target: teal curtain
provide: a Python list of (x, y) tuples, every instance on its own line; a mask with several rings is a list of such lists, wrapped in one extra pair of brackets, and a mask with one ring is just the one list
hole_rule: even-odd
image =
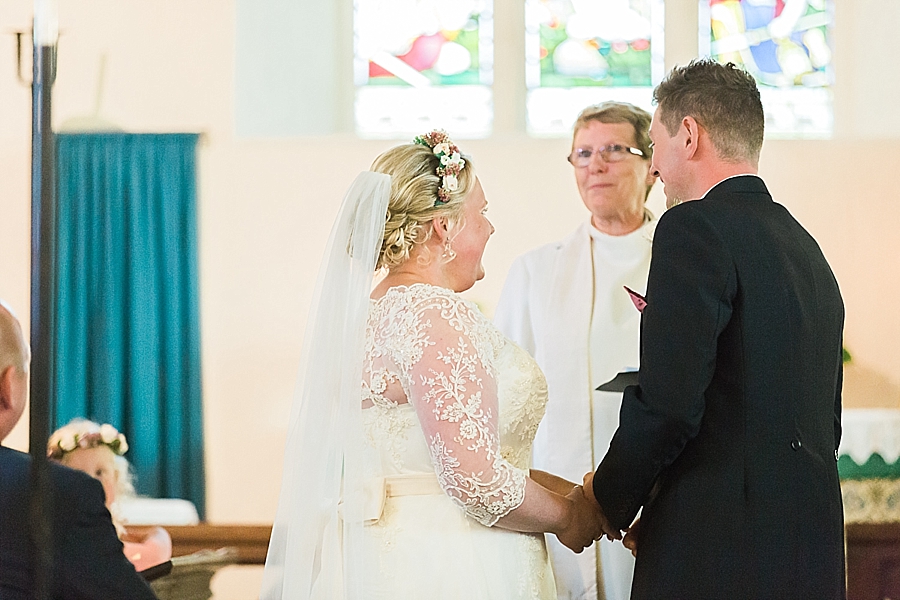
[(201, 395), (196, 198), (196, 134), (59, 134), (58, 139), (57, 324), (55, 379), (58, 391), (58, 405), (52, 408), (56, 427), (78, 416), (115, 425), (127, 436), (130, 448), (126, 456), (135, 472), (137, 491), (144, 495), (190, 499), (203, 516), (205, 496)]

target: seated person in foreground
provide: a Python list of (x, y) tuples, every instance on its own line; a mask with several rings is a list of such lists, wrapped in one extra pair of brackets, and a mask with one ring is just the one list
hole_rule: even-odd
[[(127, 598), (131, 600), (151, 600), (156, 596), (124, 556), (108, 511), (104, 505), (102, 486), (80, 472), (50, 463), (48, 475), (48, 487), (52, 552), (50, 595), (54, 600), (103, 600)], [(30, 455), (0, 446), (0, 597), (4, 600), (30, 600), (35, 592), (30, 552), (30, 514), (29, 483), (31, 460)], [(17, 320), (0, 300), (0, 441), (10, 433), (23, 413), (27, 397), (30, 354)]]
[(130, 467), (123, 455), (129, 449), (125, 437), (109, 424), (100, 425), (88, 420), (76, 419), (52, 434), (48, 442), (48, 456), (52, 460), (74, 469), (84, 472), (101, 482), (105, 493), (105, 501), (124, 547), (125, 555), (139, 572), (169, 560), (172, 554), (172, 539), (165, 530), (159, 527), (154, 527), (140, 534), (127, 530), (124, 525), (117, 500), (134, 494)]

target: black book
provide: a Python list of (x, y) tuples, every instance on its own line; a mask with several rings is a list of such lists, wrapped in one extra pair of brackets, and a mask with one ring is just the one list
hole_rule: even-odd
[(149, 582), (169, 574), (172, 570), (173, 564), (171, 560), (169, 560), (153, 566), (139, 572), (145, 581)]
[(627, 371), (618, 373), (613, 379), (603, 384), (596, 388), (596, 391), (619, 392), (624, 392), (626, 386), (637, 385), (639, 381), (639, 371)]

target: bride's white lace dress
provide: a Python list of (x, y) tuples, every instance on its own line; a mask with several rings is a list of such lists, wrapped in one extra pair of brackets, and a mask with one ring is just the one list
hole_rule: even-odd
[(363, 420), (368, 448), (384, 489), (377, 492), (383, 504), (371, 515), (364, 532), (368, 563), (364, 586), (374, 599), (517, 599), (556, 598), (555, 587), (542, 534), (522, 534), (491, 526), (523, 501), (532, 443), (547, 401), (546, 380), (534, 361), (527, 353), (505, 338), (475, 306), (449, 290), (422, 283), (406, 287), (395, 287), (371, 304), (367, 328), (363, 388)]

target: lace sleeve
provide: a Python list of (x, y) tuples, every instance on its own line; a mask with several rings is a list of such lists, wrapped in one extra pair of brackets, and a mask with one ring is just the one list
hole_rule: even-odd
[(421, 358), (409, 366), (409, 392), (430, 449), (433, 463), (441, 488), (470, 516), (484, 525), (490, 526), (524, 502), (525, 472), (514, 467), (501, 456), (498, 429), (499, 410), (496, 381), (490, 365), (493, 352), (489, 321), (474, 313), (476, 309), (457, 298), (440, 298), (415, 312), (425, 334), (420, 338)]

